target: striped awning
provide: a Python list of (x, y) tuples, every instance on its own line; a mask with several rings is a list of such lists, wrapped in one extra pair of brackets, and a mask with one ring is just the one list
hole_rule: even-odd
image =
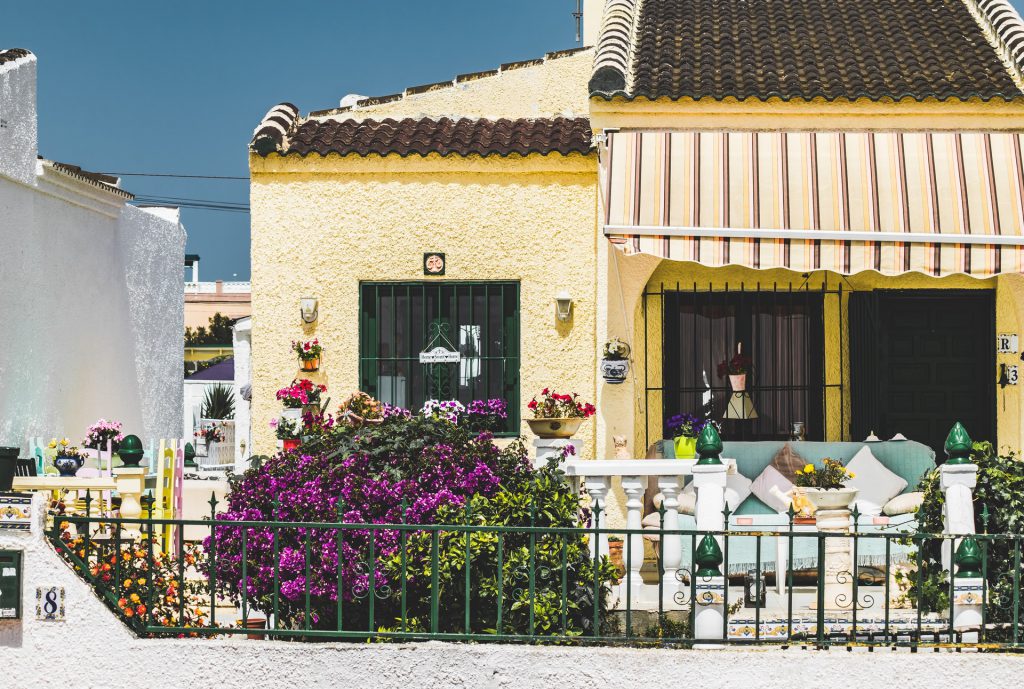
[(604, 234), (629, 253), (644, 252), (671, 259), (717, 266), (734, 264), (755, 268), (787, 268), (798, 271), (827, 270), (848, 274), (871, 270), (890, 275), (916, 271), (937, 276), (960, 273), (982, 277), (1024, 270), (1024, 173), (1021, 134), (1006, 132), (806, 132), (608, 131), (601, 157)]

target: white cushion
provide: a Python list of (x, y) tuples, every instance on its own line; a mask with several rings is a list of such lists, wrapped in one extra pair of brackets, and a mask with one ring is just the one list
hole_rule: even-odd
[(908, 486), (907, 481), (886, 468), (880, 461), (875, 458), (869, 447), (864, 446), (846, 466), (847, 470), (855, 475), (846, 484), (859, 490), (855, 503), (861, 514), (872, 516), (879, 516), (883, 507), (888, 501), (901, 493)]
[[(737, 473), (735, 474), (727, 474), (727, 482), (725, 492), (725, 499), (730, 511), (734, 512), (751, 493), (751, 489), (752, 481), (741, 474)], [(694, 484), (691, 480), (684, 489), (680, 497), (680, 503), (682, 504), (684, 495), (694, 495), (694, 505), (696, 500)]]
[[(786, 512), (790, 504), (788, 500), (784, 501), (778, 495), (787, 493), (793, 488), (794, 484), (772, 465), (768, 465), (752, 483), (751, 490), (766, 505), (780, 513)], [(778, 488), (778, 493), (771, 491), (772, 487)]]
[[(692, 492), (687, 494), (684, 492), (678, 496), (678, 511), (680, 514), (695, 515), (696, 495)], [(663, 495), (659, 492), (652, 499), (655, 509), (659, 509), (663, 501)], [(657, 526), (659, 522), (655, 521), (652, 525)], [(657, 511), (652, 513), (657, 517)], [(643, 525), (648, 526), (646, 520)]]
[(913, 513), (923, 504), (924, 492), (911, 492), (898, 495), (886, 502), (882, 509), (883, 513), (888, 516), (895, 516)]

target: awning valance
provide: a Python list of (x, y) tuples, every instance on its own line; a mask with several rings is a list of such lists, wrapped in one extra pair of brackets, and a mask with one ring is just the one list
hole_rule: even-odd
[(827, 270), (848, 274), (871, 270), (890, 275), (916, 271), (936, 276), (961, 273), (982, 277), (1024, 270), (1024, 167), (1022, 163), (1022, 134), (1006, 132), (806, 132), (608, 131), (602, 162), (603, 222), (606, 235), (625, 250), (715, 266), (735, 264), (755, 268), (787, 268), (798, 271)]

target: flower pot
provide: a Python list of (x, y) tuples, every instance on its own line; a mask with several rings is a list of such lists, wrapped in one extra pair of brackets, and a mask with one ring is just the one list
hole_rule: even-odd
[(300, 421), (302, 417), (303, 412), (302, 408), (285, 408), (281, 414), (281, 418), (290, 420), (295, 421)]
[(320, 364), (320, 357), (316, 357), (311, 359), (304, 359), (300, 360), (301, 365), (301, 369), (306, 372), (314, 372), (319, 370)]
[(283, 439), (283, 449), (285, 452), (292, 451), (296, 450), (299, 446), (301, 441), (297, 438), (293, 439)]
[(586, 419), (582, 418), (542, 418), (538, 419), (526, 419), (533, 433), (542, 439), (559, 439), (570, 438), (575, 434)]
[[(262, 630), (266, 628), (267, 619), (263, 618), (255, 618), (249, 617), (244, 624), (244, 628), (252, 630)], [(248, 634), (246, 639), (253, 640), (265, 640), (265, 634)]]
[(629, 359), (620, 359), (604, 358), (601, 362), (601, 369), (602, 375), (605, 381), (610, 384), (620, 384), (626, 381), (629, 370)]
[(58, 471), (60, 476), (65, 477), (74, 477), (84, 463), (84, 459), (80, 457), (63, 456), (57, 455), (53, 461), (53, 465)]
[(692, 459), (696, 458), (696, 447), (698, 438), (694, 437), (679, 436), (674, 438), (674, 450), (676, 459)]
[(300, 410), (302, 416), (309, 414), (316, 415), (320, 413), (320, 407), (319, 403), (310, 403), (302, 406)]
[(858, 493), (858, 489), (846, 487), (835, 489), (827, 489), (806, 487), (804, 490), (808, 499), (815, 506), (816, 510), (845, 510), (850, 508)]
[(0, 447), (0, 491), (8, 491), (12, 490), (13, 480), (16, 474), (16, 470), (19, 452), (19, 448), (15, 447)]
[(618, 574), (620, 580), (624, 577), (626, 570), (623, 557), (623, 553), (624, 541), (608, 541), (609, 553), (609, 560), (614, 566)]
[(744, 392), (746, 389), (746, 382), (747, 374), (730, 374), (729, 377), (730, 384), (734, 392)]

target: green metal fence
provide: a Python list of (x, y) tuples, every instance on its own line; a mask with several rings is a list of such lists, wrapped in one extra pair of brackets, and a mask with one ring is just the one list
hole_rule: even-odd
[[(695, 637), (695, 616), (706, 605), (725, 609), (717, 642), (724, 645), (762, 644), (787, 646), (1021, 649), (1021, 535), (987, 533), (965, 538), (939, 534), (866, 531), (855, 512), (852, 534), (797, 531), (791, 513), (788, 528), (771, 531), (696, 532), (662, 527), (640, 530), (595, 527), (594, 514), (583, 512), (579, 528), (515, 527), (476, 524), (468, 511), (464, 523), (437, 525), (280, 522), (219, 520), (213, 499), (210, 520), (137, 519), (55, 515), (49, 538), (56, 549), (139, 634), (156, 636), (253, 634), (296, 640), (433, 640), (576, 644), (615, 644), (687, 647), (714, 639)], [(625, 562), (632, 561), (638, 537), (679, 538), (689, 553), (679, 568), (667, 571), (662, 547), (645, 562), (644, 583), (615, 571), (602, 554), (595, 563), (591, 550), (610, 535), (622, 537)], [(835, 545), (847, 547), (852, 567), (830, 580), (829, 551)], [(977, 624), (955, 624), (954, 605), (972, 605), (981, 614)], [(158, 535), (168, 525), (174, 532), (172, 553), (160, 553)], [(829, 600), (830, 584), (848, 585), (849, 601)], [(953, 576), (941, 566), (944, 545), (956, 563)], [(189, 529), (207, 534), (202, 546), (185, 539)], [(774, 568), (773, 552), (789, 552), (785, 568)], [(270, 620), (265, 630), (253, 631), (247, 624), (256, 617)], [(217, 602), (233, 604), (235, 615), (226, 620)], [(706, 585), (725, 579), (720, 600)], [(980, 591), (963, 593), (961, 582), (980, 582)], [(873, 564), (864, 564), (867, 551), (878, 553)], [(801, 540), (811, 555), (797, 558)], [(911, 608), (899, 609), (898, 590)], [(307, 585), (295, 590), (299, 572)], [(334, 581), (325, 575), (336, 561)]]

